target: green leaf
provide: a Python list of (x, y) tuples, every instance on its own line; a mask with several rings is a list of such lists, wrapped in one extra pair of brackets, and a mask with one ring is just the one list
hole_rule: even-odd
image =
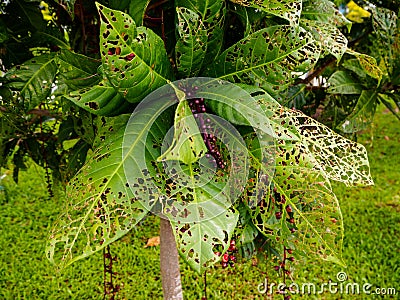
[(143, 21), (147, 6), (149, 5), (150, 1), (151, 0), (134, 0), (136, 1), (131, 0), (129, 6), (129, 14), (133, 19), (135, 23), (138, 27), (143, 25)]
[(309, 1), (304, 1), (303, 5), (303, 9), (301, 14), (302, 18), (308, 19), (309, 20), (313, 20), (338, 27), (347, 26), (348, 30), (350, 31), (352, 24), (349, 20), (347, 20), (345, 16), (341, 13), (339, 11), (335, 6), (333, 2), (329, 0), (307, 0)]
[(234, 211), (228, 210), (226, 213), (219, 215), (211, 219), (199, 222), (200, 223), (180, 224), (171, 220), (171, 224), (175, 230), (173, 231), (177, 242), (177, 246), (180, 254), (191, 267), (200, 274), (208, 267), (218, 261), (221, 257), (216, 254), (218, 247), (222, 248), (224, 253), (228, 249), (229, 245), (230, 239), (237, 223), (238, 217), (238, 213)]
[(122, 12), (109, 9), (99, 3), (97, 5), (101, 18), (100, 50), (104, 72), (111, 85), (129, 102), (134, 103), (141, 101), (147, 95), (152, 91), (167, 83), (168, 80), (173, 78), (172, 69), (161, 38), (152, 31), (144, 27), (137, 27), (130, 16)]
[(99, 85), (74, 91), (64, 96), (64, 97), (78, 106), (94, 114), (101, 116), (113, 116), (121, 114), (132, 110), (132, 104), (128, 102), (124, 99), (122, 95), (117, 92), (114, 87), (108, 85), (107, 81), (103, 82), (100, 82)]
[(59, 67), (59, 70), (57, 78), (58, 82), (58, 89), (64, 92), (68, 90), (78, 90), (99, 83), (101, 77), (97, 72), (100, 62), (89, 57), (66, 50), (62, 50), (58, 56), (56, 61)]
[(384, 43), (390, 47), (394, 43), (397, 29), (397, 18), (396, 13), (388, 9), (380, 7), (377, 7), (372, 10), (373, 12), (373, 22), (372, 22), (375, 33), (381, 38)]
[(324, 22), (308, 20), (309, 21), (301, 21), (302, 25), (310, 31), (313, 35), (316, 41), (317, 41), (330, 53), (336, 57), (339, 62), (342, 57), (347, 49), (347, 45), (348, 41), (347, 39), (336, 26), (329, 24), (324, 23)]
[(373, 120), (375, 113), (377, 105), (377, 97), (378, 95), (376, 91), (370, 90), (363, 90), (357, 102), (357, 103), (352, 112), (339, 127), (343, 132), (348, 133), (352, 133), (360, 131), (365, 129)]
[(360, 84), (345, 71), (336, 71), (328, 80), (328, 87), (327, 92), (333, 94), (360, 94), (362, 91), (362, 85)]
[(220, 52), (223, 45), (224, 27), (224, 23), (226, 11), (225, 2), (222, 0), (209, 1), (197, 0), (176, 0), (175, 3), (176, 7), (184, 7), (194, 12), (199, 15), (202, 22), (205, 28), (206, 28), (208, 40), (207, 41), (207, 50), (206, 54), (204, 58), (203, 66), (205, 67), (215, 59), (215, 58)]
[(199, 16), (195, 12), (188, 9), (178, 7), (177, 10), (178, 19), (177, 36), (177, 42), (175, 48), (176, 63), (180, 77), (190, 77), (195, 76), (200, 72), (207, 49), (207, 39), (208, 41), (207, 31)]
[(52, 55), (45, 54), (31, 59), (25, 62), (21, 65), (15, 67), (8, 71), (5, 76), (5, 80), (9, 82), (5, 85), (13, 89), (19, 91), (19, 95), (24, 103), (24, 106), (27, 111), (34, 108), (42, 102), (46, 100), (50, 93), (57, 71), (56, 58)]
[(243, 6), (249, 6), (258, 9), (285, 19), (290, 21), (291, 24), (294, 25), (298, 24), (298, 20), (299, 20), (302, 9), (302, 0), (265, 0), (261, 1), (253, 0), (230, 0), (233, 2), (239, 4)]
[[(139, 132), (125, 132), (129, 116), (123, 115), (115, 118), (99, 118), (99, 125), (100, 131), (97, 136), (96, 148), (84, 166), (70, 182), (67, 188), (67, 196), (70, 201), (65, 211), (58, 219), (52, 228), (46, 248), (46, 253), (49, 260), (61, 267), (66, 267), (75, 261), (86, 257), (103, 248), (124, 235), (140, 221), (148, 212), (134, 194), (128, 183), (128, 177), (130, 173), (137, 173), (134, 169), (125, 172), (124, 165), (125, 161), (131, 159), (138, 159), (134, 155), (145, 156), (145, 149), (141, 147), (153, 148), (146, 141), (147, 134), (151, 135), (158, 139), (163, 137), (166, 131), (156, 131), (165, 128), (166, 123), (159, 119), (151, 118), (138, 126)], [(124, 145), (124, 138), (136, 134), (137, 139), (131, 139)], [(124, 152), (123, 147), (128, 145), (132, 151)], [(143, 152), (138, 153), (134, 151), (138, 145)], [(152, 128), (153, 122), (158, 125), (156, 129)], [(153, 152), (149, 151), (146, 155), (152, 156)], [(159, 154), (157, 154), (151, 158), (155, 160)]]
[(365, 78), (367, 74), (366, 74), (364, 70), (361, 66), (359, 61), (356, 59), (348, 59), (343, 62), (342, 66), (347, 69), (353, 72), (358, 76), (362, 78)]
[(252, 84), (258, 83), (270, 87), (275, 90), (283, 89), (286, 87), (299, 76), (310, 70), (315, 64), (319, 58), (320, 50), (315, 41), (310, 34), (303, 29), (285, 25), (281, 26), (274, 26), (260, 30), (241, 40), (223, 52), (209, 68), (208, 73), (209, 77), (217, 77), (231, 81)]
[(383, 72), (379, 67), (377, 63), (375, 58), (371, 56), (365, 54), (359, 53), (350, 49), (347, 49), (346, 53), (356, 56), (356, 57), (359, 62), (361, 66), (368, 75), (378, 80), (378, 84), (381, 80), (383, 75)]
[(158, 158), (158, 161), (167, 160), (178, 160), (188, 165), (196, 162), (208, 151), (192, 113), (187, 101), (181, 101), (178, 105), (175, 113), (174, 136), (173, 141), (169, 149)]

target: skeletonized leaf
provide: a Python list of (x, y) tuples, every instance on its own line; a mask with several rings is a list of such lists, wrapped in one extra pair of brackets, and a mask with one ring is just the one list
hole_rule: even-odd
[(375, 113), (377, 105), (377, 97), (378, 95), (376, 91), (367, 90), (363, 90), (357, 102), (357, 103), (352, 112), (339, 127), (343, 132), (348, 133), (352, 133), (360, 131), (366, 128), (373, 120)]
[(290, 23), (294, 25), (298, 23), (302, 9), (302, 0), (230, 0), (233, 2), (239, 4), (243, 6), (248, 6), (253, 7), (285, 19), (290, 21)]
[(348, 40), (347, 39), (336, 26), (322, 22), (316, 21), (309, 20), (301, 22), (313, 35), (316, 41), (320, 42), (323, 47), (330, 53), (336, 57), (338, 61), (340, 60), (346, 51), (347, 47)]
[(241, 40), (223, 52), (209, 68), (208, 73), (209, 77), (217, 77), (234, 82), (250, 84), (258, 83), (270, 87), (275, 90), (279, 90), (288, 86), (294, 79), (308, 71), (313, 67), (319, 58), (320, 50), (310, 33), (301, 28), (283, 25), (284, 26), (274, 26), (260, 30), (252, 34)]
[(190, 77), (195, 76), (200, 72), (207, 49), (207, 31), (202, 21), (197, 13), (181, 6), (177, 8), (178, 22), (177, 35), (178, 39), (175, 48), (176, 63), (177, 65), (178, 71), (182, 77)]
[(350, 31), (352, 23), (341, 13), (339, 11), (335, 6), (333, 2), (329, 0), (309, 0), (303, 2), (303, 9), (301, 14), (302, 18), (308, 19), (309, 20), (313, 20), (327, 24), (327, 23), (338, 27), (346, 26)]
[(107, 8), (101, 4), (97, 4), (101, 19), (100, 49), (104, 72), (111, 85), (128, 101), (134, 103), (138, 102), (155, 89), (167, 83), (166, 81), (173, 78), (172, 69), (163, 42), (153, 31), (144, 27), (136, 27), (135, 23), (130, 16), (120, 11), (112, 10)]
[(327, 92), (333, 94), (360, 94), (362, 91), (362, 85), (360, 84), (345, 71), (336, 71), (328, 80), (329, 88), (328, 86)]

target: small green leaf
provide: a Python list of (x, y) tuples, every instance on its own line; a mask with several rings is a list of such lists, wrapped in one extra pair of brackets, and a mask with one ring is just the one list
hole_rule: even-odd
[(360, 131), (365, 129), (373, 120), (375, 113), (377, 105), (377, 97), (378, 95), (376, 91), (367, 90), (363, 90), (352, 113), (345, 119), (339, 127), (343, 132), (348, 133), (352, 133)]
[(169, 149), (165, 152), (157, 159), (158, 161), (167, 160), (178, 160), (188, 165), (197, 161), (208, 151), (193, 115), (187, 101), (181, 101), (178, 105), (175, 113), (174, 136), (173, 141)]
[(335, 94), (359, 94), (362, 92), (362, 88), (361, 84), (360, 84), (345, 71), (336, 71), (328, 80), (328, 84), (329, 86), (327, 90), (328, 93)]

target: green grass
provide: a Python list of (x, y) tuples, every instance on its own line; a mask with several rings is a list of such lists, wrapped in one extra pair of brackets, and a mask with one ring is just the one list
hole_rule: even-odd
[[(332, 263), (318, 261), (305, 264), (295, 264), (296, 283), (310, 282), (319, 285), (330, 280), (337, 282), (336, 275), (339, 271), (344, 271), (348, 276), (346, 283), (353, 282), (361, 285), (367, 282), (376, 287), (394, 287), (400, 294), (400, 154), (400, 123), (391, 115), (380, 110), (377, 114), (374, 126), (359, 136), (359, 141), (367, 147), (375, 186), (360, 188), (346, 188), (338, 184), (335, 188), (344, 214), (345, 232), (343, 255), (347, 265), (346, 269)], [(44, 174), (39, 168), (32, 166), (20, 176), (20, 185), (15, 185), (7, 175), (0, 184), (5, 187), (8, 197), (0, 189), (0, 299), (102, 299), (102, 253), (76, 263), (67, 269), (61, 274), (57, 274), (44, 255), (44, 245), (50, 227), (63, 207), (63, 200), (59, 198), (49, 199), (47, 195)], [(162, 299), (162, 292), (158, 258), (159, 247), (143, 248), (148, 238), (158, 235), (158, 220), (154, 217), (149, 217), (142, 224), (120, 240), (112, 245), (112, 251), (119, 259), (114, 268), (118, 272), (117, 283), (122, 284), (118, 299)], [(251, 261), (225, 270), (217, 268), (207, 272), (208, 292), (209, 299), (273, 299), (258, 293), (257, 286), (264, 281), (265, 277), (274, 272), (269, 264), (258, 263), (254, 265)], [(185, 299), (201, 299), (203, 286), (202, 277), (191, 271), (183, 262), (181, 266)], [(316, 295), (314, 299), (379, 299), (377, 295), (345, 295), (325, 293), (321, 295)], [(303, 299), (312, 299), (311, 295), (304, 295)], [(398, 295), (386, 298), (398, 299)]]

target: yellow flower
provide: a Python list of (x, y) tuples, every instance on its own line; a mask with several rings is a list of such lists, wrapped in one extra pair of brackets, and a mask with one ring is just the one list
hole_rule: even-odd
[(354, 1), (350, 1), (347, 5), (347, 6), (349, 10), (348, 15), (347, 13), (346, 18), (352, 21), (357, 23), (361, 23), (363, 22), (363, 18), (367, 18), (370, 17), (371, 14), (367, 11), (365, 10), (361, 7), (357, 5)]

